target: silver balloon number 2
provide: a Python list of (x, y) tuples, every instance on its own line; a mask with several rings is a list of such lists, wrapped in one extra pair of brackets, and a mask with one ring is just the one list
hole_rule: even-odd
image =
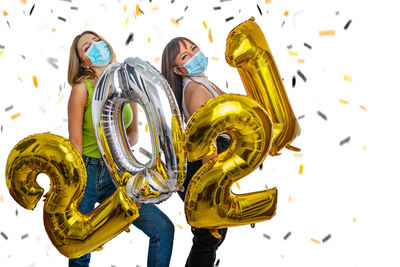
[[(126, 193), (133, 199), (141, 203), (159, 203), (169, 198), (172, 193), (179, 190), (186, 173), (186, 159), (183, 145), (183, 123), (172, 91), (167, 82), (159, 72), (150, 64), (138, 58), (127, 58), (124, 62), (111, 64), (103, 73), (98, 81), (93, 95), (92, 106), (92, 115), (96, 138), (100, 152), (113, 176), (114, 184), (126, 187)], [(136, 102), (141, 105), (145, 113), (149, 127), (152, 149), (151, 159), (146, 163), (139, 162), (135, 157), (130, 148), (123, 123), (122, 114), (123, 106), (132, 102)]]

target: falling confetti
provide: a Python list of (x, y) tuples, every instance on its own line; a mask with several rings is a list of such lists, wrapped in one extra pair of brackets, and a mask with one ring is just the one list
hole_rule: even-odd
[(173, 18), (171, 18), (171, 22), (175, 25), (178, 26), (178, 22)]
[(71, 5), (71, 10), (78, 10), (78, 7), (72, 6)]
[(291, 232), (289, 232), (284, 236), (284, 240), (287, 240), (291, 234)]
[(341, 99), (338, 101), (343, 104), (349, 104), (349, 102), (345, 100)]
[(299, 158), (303, 157), (303, 154), (301, 153), (296, 153), (295, 152), (294, 157)]
[(160, 62), (160, 57), (156, 57), (155, 60), (156, 64), (159, 60)]
[(296, 62), (300, 63), (304, 63), (305, 62), (304, 59), (298, 59), (298, 61)]
[(15, 214), (17, 217), (18, 215), (18, 209), (16, 209)]
[(292, 45), (288, 45), (287, 48), (287, 49), (291, 49), (292, 47)]
[(216, 57), (211, 57), (212, 60), (218, 61), (219, 59)]
[(17, 113), (11, 116), (11, 120), (13, 120), (19, 117), (21, 114), (20, 112)]
[(263, 163), (262, 162), (259, 166), (259, 170), (262, 171), (263, 167)]
[[(4, 199), (3, 201), (3, 197), (4, 196), (0, 195), (0, 203), (3, 203)], [(2, 124), (1, 126), (1, 132), (2, 130)]]
[(183, 227), (179, 224), (175, 224), (181, 229), (183, 229)]
[(8, 236), (3, 232), (0, 233), (2, 235), (4, 239), (8, 240)]
[(127, 10), (127, 5), (124, 5), (123, 10), (125, 13)]
[(348, 136), (348, 137), (340, 141), (340, 146), (341, 146), (349, 142), (350, 140), (350, 136)]
[(289, 50), (289, 55), (293, 56), (297, 56), (298, 55), (297, 52), (292, 52), (294, 51)]
[(212, 8), (215, 10), (221, 10), (221, 7), (219, 6)]
[(37, 88), (38, 88), (38, 83), (36, 74), (35, 76), (34, 74), (33, 79), (34, 87)]
[(323, 113), (319, 111), (317, 111), (317, 114), (322, 118), (325, 120), (327, 120), (327, 116)]
[(205, 21), (201, 22), (203, 23), (203, 25), (205, 28), (206, 30), (208, 28), (206, 22)]
[(212, 34), (211, 33), (211, 29), (209, 29), (208, 36), (208, 37), (211, 43), (212, 42), (213, 42)]
[(350, 25), (352, 21), (353, 20), (350, 20), (345, 24), (344, 29), (345, 30), (347, 30)]
[(360, 108), (366, 111), (368, 110), (364, 107), (365, 106), (360, 105)]
[(151, 37), (148, 37), (148, 43), (150, 43), (151, 39)]
[(287, 16), (289, 15), (289, 11), (287, 9), (284, 13), (284, 16), (288, 17)]
[(62, 21), (66, 22), (66, 19), (62, 17), (58, 16), (58, 19)]
[(23, 4), (26, 4), (26, 0), (21, 0), (19, 1)]
[(265, 238), (270, 239), (270, 236), (264, 233), (263, 236)]
[(333, 30), (327, 30), (323, 31), (319, 31), (319, 35), (322, 36), (333, 36), (335, 35), (335, 31)]
[(218, 267), (220, 262), (220, 258), (219, 260), (218, 258), (215, 264), (216, 267)]
[(363, 148), (365, 151), (367, 148), (367, 146), (364, 145)]
[(6, 10), (3, 10), (3, 15), (4, 17), (8, 16), (8, 14)]
[(298, 74), (301, 79), (302, 77), (302, 79), (305, 83), (307, 79), (306, 78), (304, 74), (299, 70), (297, 70), (297, 74)]
[(257, 3), (257, 7), (260, 14), (262, 17), (262, 12), (258, 4)]
[(56, 69), (58, 69), (58, 65), (56, 64), (58, 61), (58, 59), (50, 57), (47, 59), (47, 62)]
[(345, 75), (344, 76), (344, 80), (350, 82), (352, 82), (352, 77)]
[(6, 112), (12, 109), (13, 109), (13, 105), (6, 107), (5, 110)]
[(129, 21), (129, 17), (128, 16), (125, 22), (125, 27), (127, 25)]
[(322, 242), (324, 243), (330, 239), (331, 237), (331, 236), (329, 233), (327, 236), (323, 238)]
[(35, 4), (34, 4), (31, 9), (29, 15), (31, 16), (32, 13), (35, 7)]
[(303, 173), (303, 164), (300, 164), (299, 170), (299, 174), (302, 175)]
[(176, 20), (177, 24), (178, 23), (183, 19), (183, 16), (182, 16), (177, 19)]
[(226, 22), (227, 22), (233, 19), (235, 17), (232, 16), (227, 18), (226, 17)]
[(354, 224), (356, 222), (356, 218), (354, 216), (353, 220)]
[(285, 21), (283, 21), (281, 27), (282, 29), (285, 24)]
[(0, 44), (0, 49), (5, 49), (5, 46), (1, 45)]
[(271, 0), (265, 0), (266, 5), (267, 4), (271, 3)]
[(292, 199), (292, 197), (293, 196), (289, 195), (288, 200), (289, 203), (291, 203)]
[(304, 118), (305, 116), (306, 115), (302, 115), (297, 118), (299, 120)]
[(21, 239), (24, 239), (28, 237), (30, 235), (27, 233), (23, 235), (22, 234)]
[(57, 99), (57, 104), (59, 104), (62, 100), (64, 98), (64, 94), (63, 94), (61, 95), (60, 96), (58, 100)]
[(188, 6), (186, 6), (184, 10), (184, 12), (186, 12), (188, 8)]
[(318, 244), (321, 244), (321, 242), (313, 238), (311, 238), (311, 242), (312, 241)]
[(158, 6), (154, 6), (152, 9), (152, 11), (155, 11), (159, 9), (159, 7)]
[(310, 49), (312, 49), (312, 48), (309, 44), (305, 43), (304, 42), (304, 46)]

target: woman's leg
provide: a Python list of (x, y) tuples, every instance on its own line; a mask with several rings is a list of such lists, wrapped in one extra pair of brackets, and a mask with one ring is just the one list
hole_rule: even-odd
[(174, 230), (174, 225), (170, 220), (156, 205), (146, 204), (142, 204), (139, 210), (140, 216), (132, 224), (143, 231), (149, 238), (149, 247), (148, 254), (147, 267), (165, 267), (169, 266), (173, 246)]

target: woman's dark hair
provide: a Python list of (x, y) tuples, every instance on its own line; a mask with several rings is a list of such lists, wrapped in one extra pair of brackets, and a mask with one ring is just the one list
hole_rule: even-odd
[(182, 112), (182, 90), (183, 92), (182, 83), (182, 77), (174, 72), (173, 68), (177, 66), (175, 62), (175, 57), (179, 54), (180, 50), (180, 43), (185, 44), (184, 41), (188, 42), (195, 45), (192, 41), (184, 37), (176, 37), (169, 42), (164, 49), (162, 56), (162, 74), (168, 82), (172, 89), (179, 106), (180, 111)]

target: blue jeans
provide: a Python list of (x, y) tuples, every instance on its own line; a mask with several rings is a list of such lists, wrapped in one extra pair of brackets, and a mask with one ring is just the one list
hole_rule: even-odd
[[(140, 216), (132, 223), (149, 237), (149, 244), (147, 264), (148, 267), (162, 267), (169, 266), (172, 251), (174, 234), (174, 226), (167, 216), (155, 205), (142, 204), (139, 211)], [(85, 214), (93, 210), (96, 202), (100, 203), (112, 195), (116, 188), (104, 163), (103, 159), (94, 158), (82, 155), (87, 171), (87, 181), (84, 195), (79, 206), (80, 211)], [(75, 259), (69, 259), (69, 267), (76, 267), (89, 266), (90, 258), (90, 253)]]

